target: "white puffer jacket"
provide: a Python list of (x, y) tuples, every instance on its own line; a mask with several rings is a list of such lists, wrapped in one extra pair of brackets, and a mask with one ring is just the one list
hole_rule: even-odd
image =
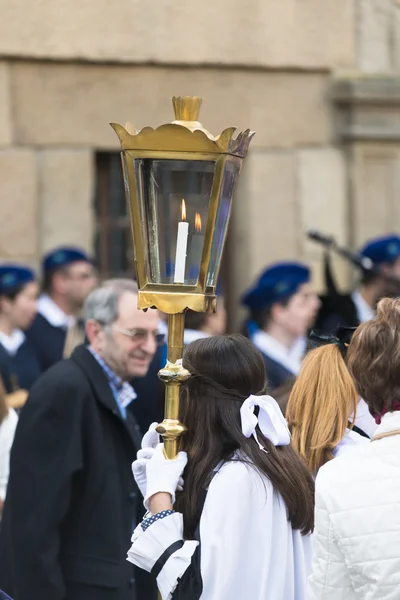
[(333, 460), (320, 469), (316, 481), (316, 526), (313, 543), (313, 559), (312, 574), (308, 583), (307, 600), (400, 600), (400, 411), (384, 415), (374, 435), (399, 431), (396, 435), (375, 440)]

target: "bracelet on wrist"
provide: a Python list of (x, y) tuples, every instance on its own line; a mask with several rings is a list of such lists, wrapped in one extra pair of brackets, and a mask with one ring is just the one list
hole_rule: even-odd
[(145, 530), (151, 525), (157, 521), (162, 519), (175, 513), (174, 512), (173, 510), (165, 510), (151, 516), (151, 512), (149, 517), (144, 518), (141, 524), (141, 527), (143, 531), (147, 531)]

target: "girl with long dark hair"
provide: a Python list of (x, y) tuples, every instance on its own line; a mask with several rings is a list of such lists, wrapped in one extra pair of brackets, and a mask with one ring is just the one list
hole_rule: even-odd
[[(265, 395), (266, 375), (262, 356), (249, 340), (239, 335), (208, 337), (190, 344), (184, 351), (183, 366), (192, 373), (182, 397), (180, 420), (189, 428), (181, 439), (181, 451), (174, 461), (165, 460), (162, 443), (154, 450), (149, 447), (155, 432), (146, 434), (143, 446), (133, 467), (135, 478), (145, 498), (145, 505), (151, 513), (135, 530), (127, 560), (155, 575), (163, 600), (246, 600), (303, 600), (310, 561), (310, 534), (313, 529), (314, 485), (312, 476), (291, 446), (288, 428), (279, 408), (272, 398)], [(184, 478), (184, 490), (176, 492), (181, 474)]]

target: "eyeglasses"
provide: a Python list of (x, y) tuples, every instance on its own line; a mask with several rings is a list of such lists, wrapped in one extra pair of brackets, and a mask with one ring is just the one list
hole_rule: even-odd
[(143, 329), (138, 329), (140, 328), (130, 330), (119, 327), (115, 325), (112, 325), (112, 329), (128, 337), (134, 341), (138, 343), (142, 343), (146, 342), (149, 336), (153, 338), (157, 346), (162, 346), (165, 340), (165, 335), (157, 331), (150, 331)]

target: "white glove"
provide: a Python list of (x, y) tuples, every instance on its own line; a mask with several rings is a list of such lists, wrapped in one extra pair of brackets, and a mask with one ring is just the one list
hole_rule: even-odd
[(157, 423), (152, 423), (148, 431), (144, 436), (141, 443), (142, 449), (137, 452), (137, 460), (133, 462), (132, 467), (133, 476), (144, 498), (146, 495), (146, 465), (153, 455), (157, 446), (160, 442), (160, 436), (155, 430)]
[(144, 504), (145, 508), (148, 509), (150, 498), (157, 493), (163, 492), (171, 494), (172, 505), (175, 501), (175, 493), (178, 488), (184, 470), (187, 463), (187, 456), (186, 452), (179, 452), (178, 456), (172, 460), (168, 460), (164, 454), (164, 445), (159, 443), (151, 459), (147, 461), (146, 469), (147, 479), (147, 487)]
[[(144, 436), (141, 443), (142, 449), (137, 452), (137, 460), (132, 463), (132, 471), (135, 480), (143, 497), (146, 497), (147, 478), (146, 477), (146, 465), (152, 457), (158, 444), (160, 443), (160, 436), (155, 430), (158, 424), (155, 422), (150, 425), (148, 432)], [(180, 477), (177, 488), (178, 491), (183, 491), (184, 482), (182, 477)]]

